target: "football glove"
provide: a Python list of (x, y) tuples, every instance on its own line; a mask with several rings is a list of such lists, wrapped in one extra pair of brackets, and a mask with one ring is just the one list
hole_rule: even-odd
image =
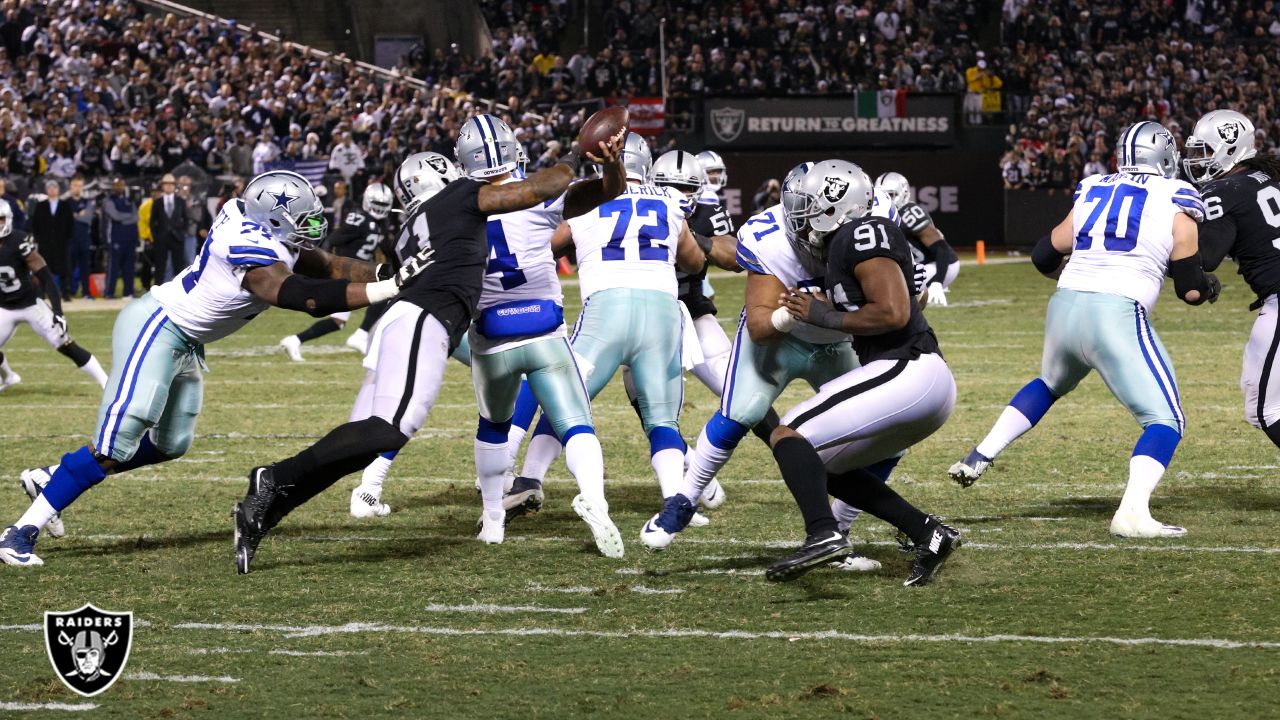
[(65, 335), (67, 334), (67, 325), (65, 317), (59, 314), (53, 314), (53, 324), (60, 334)]
[(947, 298), (947, 290), (940, 282), (934, 282), (929, 285), (928, 290), (928, 301), (930, 305), (945, 307), (948, 305)]
[(429, 246), (406, 259), (397, 270), (388, 263), (383, 263), (376, 266), (375, 271), (376, 276), (379, 281), (394, 280), (397, 288), (403, 287), (433, 264), (434, 248)]
[(913, 270), (913, 279), (912, 294), (916, 296), (920, 295), (923, 291), (926, 285), (927, 273), (927, 269), (925, 265), (915, 262)]

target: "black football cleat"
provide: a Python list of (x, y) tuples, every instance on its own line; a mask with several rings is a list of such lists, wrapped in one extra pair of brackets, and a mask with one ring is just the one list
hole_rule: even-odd
[(504, 494), (502, 502), (505, 513), (504, 523), (509, 523), (519, 517), (540, 511), (544, 500), (544, 494), (541, 481), (535, 479), (522, 477), (516, 477), (510, 490)]
[(846, 535), (837, 531), (833, 531), (817, 536), (809, 536), (798, 551), (769, 566), (765, 573), (766, 580), (776, 582), (786, 582), (796, 579), (811, 570), (834, 560), (842, 559), (849, 554), (851, 545)]
[(238, 574), (249, 574), (250, 566), (259, 544), (268, 531), (275, 523), (269, 519), (269, 513), (279, 493), (270, 466), (252, 468), (249, 475), (249, 489), (244, 499), (233, 508), (233, 515), (235, 526), (235, 559)]
[(961, 532), (941, 522), (941, 520), (930, 515), (931, 534), (928, 541), (916, 546), (911, 571), (903, 586), (917, 587), (926, 585), (933, 579), (951, 554), (962, 545)]

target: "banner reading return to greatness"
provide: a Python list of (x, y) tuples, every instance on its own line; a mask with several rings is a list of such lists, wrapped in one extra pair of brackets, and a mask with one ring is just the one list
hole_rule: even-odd
[(955, 143), (956, 97), (949, 95), (910, 95), (901, 90), (863, 91), (852, 97), (795, 99), (715, 98), (705, 100), (704, 137), (707, 146), (727, 149), (840, 148), (887, 146), (949, 146)]

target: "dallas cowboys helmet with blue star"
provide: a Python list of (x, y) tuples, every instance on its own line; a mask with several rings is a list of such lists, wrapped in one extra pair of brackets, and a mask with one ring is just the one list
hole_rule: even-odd
[(242, 195), (246, 216), (251, 220), (267, 228), (276, 237), (286, 244), (300, 249), (311, 249), (317, 246), (327, 233), (327, 222), (323, 214), (323, 207), (311, 184), (302, 176), (290, 171), (274, 170), (259, 175), (250, 181)]
[(393, 185), (395, 193), (406, 212), (443, 189), (448, 183), (461, 177), (461, 174), (453, 162), (441, 154), (433, 152), (420, 152), (411, 155), (402, 162), (395, 174)]
[(1152, 121), (1141, 121), (1130, 126), (1121, 134), (1117, 149), (1117, 165), (1120, 172), (1139, 174), (1154, 174), (1169, 179), (1177, 178), (1179, 170), (1179, 156), (1173, 136), (1162, 124)]
[(819, 258), (825, 257), (827, 235), (846, 222), (865, 216), (870, 210), (872, 203), (873, 184), (864, 171), (856, 164), (841, 160), (826, 160), (815, 164), (809, 171), (783, 188), (781, 198), (785, 216), (788, 238), (793, 244)]
[(455, 148), (455, 154), (464, 174), (470, 178), (482, 180), (507, 174), (517, 169), (519, 160), (518, 143), (512, 130), (502, 119), (490, 114), (481, 114), (468, 120), (460, 129)]
[(642, 183), (647, 182), (653, 162), (651, 151), (648, 142), (641, 136), (633, 132), (628, 132), (625, 138), (622, 154), (622, 160), (627, 180), (634, 180)]
[(1200, 185), (1225, 174), (1241, 162), (1257, 155), (1254, 124), (1248, 117), (1234, 110), (1213, 110), (1197, 121), (1190, 136), (1185, 141), (1185, 157), (1183, 167), (1191, 181)]

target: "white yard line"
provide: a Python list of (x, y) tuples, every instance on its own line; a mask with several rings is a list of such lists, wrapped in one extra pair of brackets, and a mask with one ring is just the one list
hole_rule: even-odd
[(424, 608), (425, 612), (448, 613), (469, 613), (492, 614), (527, 613), (560, 614), (576, 615), (586, 613), (588, 609), (581, 607), (559, 608), (540, 606), (515, 606), (478, 603), (466, 605), (450, 605), (431, 603)]
[(179, 675), (161, 675), (154, 673), (142, 671), (125, 674), (123, 679), (139, 681), (154, 681), (184, 683), (202, 683), (206, 682), (230, 684), (239, 683), (241, 679), (227, 676)]
[(0, 710), (9, 711), (44, 711), (48, 710), (65, 711), (84, 711), (93, 710), (99, 707), (97, 704), (89, 703), (70, 704), (64, 703), (32, 703), (6, 702), (0, 701)]
[(274, 649), (268, 652), (273, 655), (278, 655), (300, 657), (333, 657), (364, 656), (369, 654), (368, 651), (304, 651), (280, 649)]
[(1123, 646), (1167, 646), (1224, 649), (1280, 649), (1280, 642), (1218, 639), (1214, 638), (1180, 638), (1092, 636), (1048, 636), (1003, 634), (981, 635), (941, 634), (891, 634), (875, 635), (848, 633), (834, 630), (818, 631), (720, 631), (676, 628), (622, 631), (604, 631), (538, 627), (481, 629), (422, 626), (404, 626), (355, 622), (342, 625), (322, 625), (300, 626), (209, 623), (188, 623), (173, 625), (175, 629), (203, 631), (276, 632), (288, 638), (323, 636), (341, 634), (418, 634), (448, 636), (538, 636), (628, 639), (669, 638), (695, 638), (745, 640), (831, 641), (873, 644), (932, 643), (963, 643), (1103, 644)]

